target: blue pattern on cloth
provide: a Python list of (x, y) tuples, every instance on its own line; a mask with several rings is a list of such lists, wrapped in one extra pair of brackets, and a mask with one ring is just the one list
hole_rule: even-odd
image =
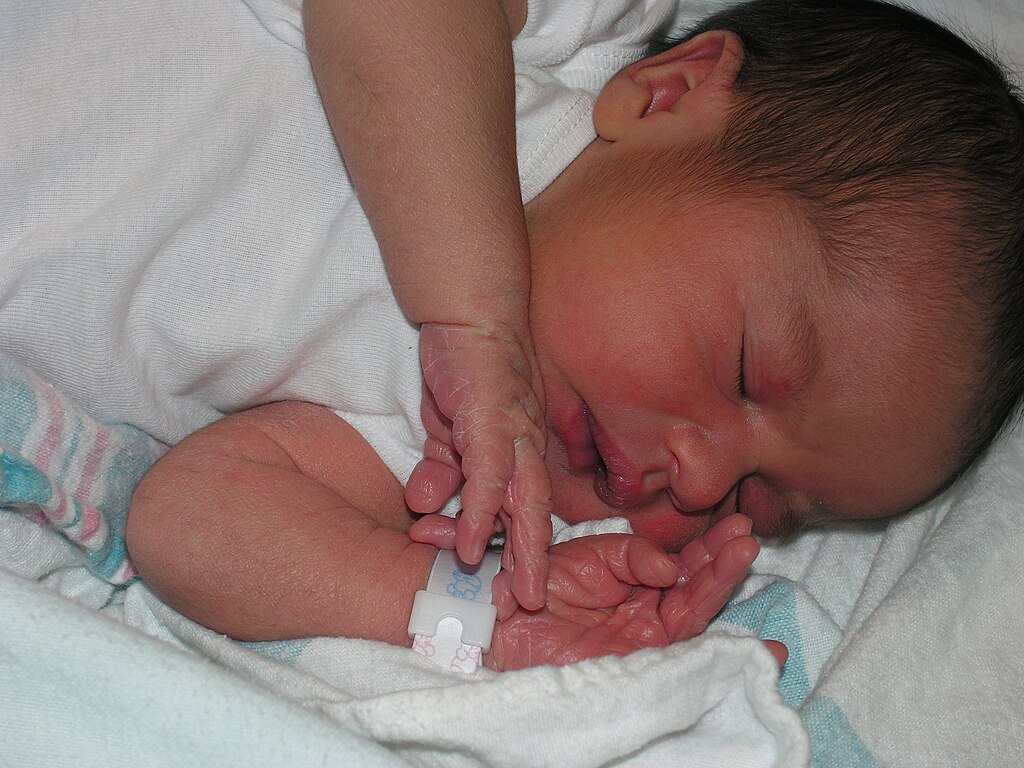
[(312, 642), (312, 638), (301, 638), (292, 640), (272, 641), (238, 641), (239, 645), (260, 655), (290, 666), (293, 666), (300, 655)]
[(834, 766), (842, 766), (850, 768), (880, 768), (881, 764), (863, 744), (840, 706), (835, 702), (824, 696), (814, 695), (800, 713), (811, 740), (812, 752), (812, 767), (817, 768), (830, 768)]
[(0, 354), (0, 511), (18, 514), (52, 529), (77, 547), (87, 568), (98, 577), (113, 584), (126, 584), (136, 576), (125, 546), (125, 526), (132, 491), (145, 472), (164, 451), (165, 446), (129, 425), (104, 425), (96, 421), (60, 392), (7, 356)]
[(780, 673), (779, 690), (786, 704), (800, 711), (802, 721), (810, 736), (812, 749), (812, 766), (823, 768), (839, 765), (850, 768), (876, 768), (880, 765), (861, 740), (840, 706), (826, 697), (813, 693), (812, 674), (809, 669), (798, 602), (802, 596), (791, 581), (777, 580), (747, 598), (731, 600), (715, 621), (742, 628), (763, 639), (777, 640), (785, 644), (790, 655)]

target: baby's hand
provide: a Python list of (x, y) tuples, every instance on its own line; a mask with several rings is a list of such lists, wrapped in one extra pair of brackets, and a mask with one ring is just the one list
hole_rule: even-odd
[(517, 607), (500, 575), (493, 588), (499, 617), (488, 662), (498, 669), (508, 670), (548, 663), (560, 665), (609, 654), (624, 655), (642, 648), (663, 646), (701, 634), (745, 577), (760, 548), (750, 534), (750, 520), (737, 514), (717, 522), (707, 533), (686, 545), (677, 556), (669, 556), (648, 540), (626, 535), (605, 535), (579, 538), (551, 548), (547, 606), (534, 612)]
[[(461, 513), (455, 526), (454, 545), (461, 559), (471, 564), (479, 561), (499, 522), (508, 536), (502, 565), (512, 573), (512, 591), (519, 604), (536, 609), (544, 605), (548, 563), (546, 553), (551, 536), (551, 488), (544, 460), (545, 441), (542, 387), (529, 342), (503, 327), (486, 328), (425, 323), (421, 328), (421, 357), (425, 386), (421, 417), (428, 432), (424, 459), (416, 466), (406, 486), (406, 503), (417, 513), (436, 513), (450, 498), (464, 478)], [(409, 534), (414, 540), (451, 547), (449, 525), (429, 517), (415, 523)]]

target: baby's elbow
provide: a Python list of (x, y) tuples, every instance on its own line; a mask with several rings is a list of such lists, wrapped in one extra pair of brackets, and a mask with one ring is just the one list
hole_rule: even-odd
[(172, 451), (151, 468), (134, 491), (128, 513), (125, 536), (129, 557), (142, 579), (152, 591), (174, 607), (184, 608), (189, 601), (187, 596), (194, 587), (197, 562), (204, 555), (199, 551), (210, 538), (201, 515), (196, 514), (200, 509), (188, 489), (200, 478), (192, 477), (200, 472), (189, 468), (189, 464), (177, 460)]

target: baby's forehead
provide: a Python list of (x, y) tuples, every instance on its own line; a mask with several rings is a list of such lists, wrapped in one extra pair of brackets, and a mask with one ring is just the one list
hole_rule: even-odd
[[(976, 304), (966, 286), (964, 259), (957, 257), (948, 233), (928, 231), (923, 222), (882, 214), (870, 217), (876, 224), (868, 231), (852, 229), (843, 236), (817, 224), (799, 205), (774, 201), (776, 215), (759, 234), (767, 240), (761, 269), (747, 274), (747, 300), (761, 300), (771, 306), (746, 309), (769, 312), (775, 342), (792, 360), (781, 374), (784, 384), (797, 391), (802, 385), (809, 399), (825, 397), (846, 386), (872, 394), (873, 406), (890, 412), (894, 421), (921, 423), (930, 412), (931, 418), (958, 423), (982, 368), (984, 330)], [(826, 377), (827, 387), (817, 389), (808, 385), (818, 376)], [(934, 410), (939, 402), (946, 403), (943, 411)], [(743, 199), (738, 200), (736, 211), (742, 212)]]
[(982, 369), (984, 338), (976, 316), (949, 276), (939, 274), (928, 280), (905, 275), (901, 278), (877, 277), (842, 294), (834, 289), (827, 297), (828, 304), (818, 304), (818, 334), (827, 350), (833, 376), (845, 378), (847, 388), (864, 392), (863, 401), (887, 416), (880, 426), (887, 432), (896, 427), (911, 441), (923, 431), (950, 447), (956, 442), (956, 429), (964, 420)]

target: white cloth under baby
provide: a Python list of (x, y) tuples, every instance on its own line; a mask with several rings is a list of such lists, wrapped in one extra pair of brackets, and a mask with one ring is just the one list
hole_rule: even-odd
[[(0, 348), (69, 394), (103, 422), (132, 424), (169, 444), (224, 414), (274, 399), (300, 399), (329, 405), (361, 431), (403, 483), (422, 451), (417, 334), (395, 304), (369, 224), (356, 201), (325, 118), (303, 46), (299, 3), (283, 0), (196, 4), (182, 0), (156, 4), (76, 1), (56, 4), (8, 4), (0, 20), (0, 85), (5, 107), (0, 112)], [(526, 27), (515, 42), (519, 153), (525, 198), (533, 198), (593, 139), (592, 95), (615, 70), (641, 56), (644, 41), (674, 6), (667, 0), (531, 0)]]

